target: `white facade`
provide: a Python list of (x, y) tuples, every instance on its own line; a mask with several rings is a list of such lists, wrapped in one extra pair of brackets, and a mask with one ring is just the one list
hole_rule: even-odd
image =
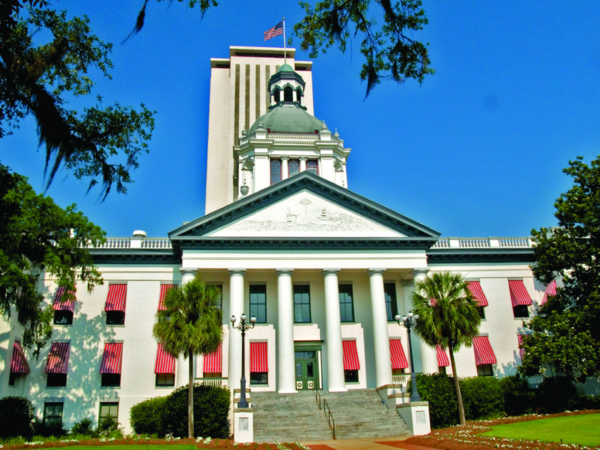
[[(14, 342), (22, 337), (18, 326), (5, 327), (0, 344), (0, 396), (21, 395), (31, 398), (41, 418), (46, 402), (63, 402), (63, 422), (67, 428), (85, 416), (98, 420), (101, 403), (118, 403), (118, 420), (129, 430), (129, 408), (144, 399), (164, 395), (187, 383), (187, 361), (179, 357), (172, 387), (156, 387), (157, 344), (152, 335), (162, 284), (182, 284), (199, 272), (205, 282), (222, 286), (224, 335), (220, 376), (203, 374), (204, 356), (195, 358), (195, 380), (239, 388), (241, 373), (241, 337), (228, 320), (232, 314), (239, 318), (242, 313), (265, 316), (246, 336), (246, 375), (252, 391), (294, 392), (307, 388), (342, 392), (353, 389), (375, 388), (406, 382), (402, 374), (392, 371), (389, 339), (400, 339), (408, 359), (407, 332), (393, 320), (393, 315), (409, 313), (415, 280), (431, 272), (450, 271), (462, 274), (467, 280), (478, 281), (489, 303), (480, 330), (488, 339), (498, 362), (490, 368), (497, 377), (514, 374), (519, 363), (518, 335), (525, 333), (522, 318), (515, 318), (508, 280), (521, 280), (534, 304), (528, 308), (531, 315), (543, 297), (543, 287), (536, 285), (529, 265), (533, 254), (529, 238), (440, 238), (440, 233), (349, 191), (345, 162), (351, 152), (324, 127), (314, 132), (281, 133), (256, 126), (254, 135), (241, 134), (263, 116), (279, 108), (298, 108), (292, 114), (312, 114), (311, 63), (293, 62), (293, 50), (288, 50), (288, 63), (295, 66), (305, 83), (302, 105), (296, 92), (291, 102), (277, 101), (266, 89), (265, 66), (273, 76), (283, 64), (282, 49), (231, 48), (231, 59), (210, 60), (212, 69), (207, 178), (207, 215), (170, 232), (168, 238), (110, 238), (104, 247), (92, 250), (105, 284), (88, 293), (83, 285), (79, 286), (72, 325), (55, 325), (52, 342), (70, 341), (66, 387), (47, 387), (46, 364), (50, 343), (37, 360), (26, 350), (31, 373), (19, 376), (11, 386), (10, 365)], [(101, 387), (100, 367), (105, 342), (123, 343), (120, 387)], [(107, 325), (106, 303), (110, 284), (127, 284), (124, 326)], [(436, 351), (414, 338), (415, 372), (439, 372)], [(473, 348), (462, 348), (455, 356), (460, 377), (479, 375)], [(252, 343), (266, 343), (268, 371), (262, 380), (252, 373)], [(358, 374), (345, 372), (344, 341), (352, 341), (358, 358)], [(314, 352), (312, 376), (298, 375), (298, 352)], [(39, 285), (51, 303), (57, 289), (49, 275)], [(281, 181), (273, 182), (271, 160), (281, 161)], [(283, 163), (298, 159), (299, 174), (292, 176)], [(232, 76), (238, 69), (250, 77), (242, 84), (243, 77)], [(240, 191), (244, 179), (249, 187), (246, 193)], [(313, 157), (314, 172), (305, 163)]]

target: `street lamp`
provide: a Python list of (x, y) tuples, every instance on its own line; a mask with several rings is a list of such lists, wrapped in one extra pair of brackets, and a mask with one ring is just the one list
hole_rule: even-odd
[(407, 329), (409, 352), (410, 357), (411, 375), (412, 393), (410, 399), (411, 402), (420, 402), (421, 400), (417, 390), (416, 376), (414, 367), (413, 354), (411, 340), (411, 330), (415, 325), (419, 317), (411, 312), (406, 316), (402, 317), (396, 314), (395, 319), (401, 327), (403, 325)]
[(241, 331), (242, 335), (242, 364), (241, 385), (241, 389), (240, 400), (238, 403), (238, 408), (248, 408), (248, 403), (246, 399), (246, 390), (245, 367), (245, 331), (254, 328), (256, 321), (256, 317), (251, 317), (250, 321), (251, 325), (246, 325), (246, 315), (243, 313), (241, 314), (239, 326), (235, 326), (236, 319), (235, 315), (232, 315), (231, 318), (232, 327)]

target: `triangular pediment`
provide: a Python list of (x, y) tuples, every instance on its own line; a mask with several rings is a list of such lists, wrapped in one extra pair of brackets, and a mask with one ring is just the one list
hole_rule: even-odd
[(439, 233), (421, 224), (311, 173), (306, 171), (300, 174), (278, 183), (185, 225), (169, 233), (169, 237), (175, 242), (199, 239), (219, 239), (310, 238), (337, 239), (354, 238), (383, 239), (412, 239), (437, 240)]

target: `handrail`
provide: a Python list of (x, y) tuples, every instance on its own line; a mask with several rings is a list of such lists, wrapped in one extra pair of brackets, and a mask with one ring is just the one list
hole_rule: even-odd
[(320, 411), (321, 409), (321, 399), (320, 395), (318, 391), (318, 389), (314, 389), (315, 395), (315, 399), (319, 408)]
[(333, 434), (333, 439), (336, 439), (335, 428), (335, 422), (332, 415), (331, 411), (326, 401), (326, 399), (323, 399), (323, 409), (325, 414), (328, 419), (328, 422)]

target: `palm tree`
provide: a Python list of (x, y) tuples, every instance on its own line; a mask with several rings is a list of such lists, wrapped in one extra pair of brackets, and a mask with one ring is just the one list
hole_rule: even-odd
[(433, 274), (415, 283), (415, 291), (412, 296), (413, 312), (419, 316), (415, 329), (416, 334), (430, 346), (440, 345), (443, 350), (448, 349), (450, 357), (458, 404), (460, 423), (465, 424), (464, 408), (456, 368), (454, 353), (463, 345), (470, 347), (472, 343), (473, 337), (477, 335), (481, 320), (474, 297), (468, 288), (468, 284), (461, 275), (447, 272)]
[(188, 412), (188, 438), (194, 438), (193, 393), (193, 359), (194, 355), (210, 353), (216, 351), (223, 338), (222, 321), (222, 312), (220, 308), (220, 292), (217, 286), (206, 285), (197, 274), (195, 279), (180, 287), (168, 290), (164, 302), (165, 309), (158, 311), (156, 315), (157, 319), (153, 329), (153, 335), (167, 352), (175, 356), (182, 354), (189, 359)]

